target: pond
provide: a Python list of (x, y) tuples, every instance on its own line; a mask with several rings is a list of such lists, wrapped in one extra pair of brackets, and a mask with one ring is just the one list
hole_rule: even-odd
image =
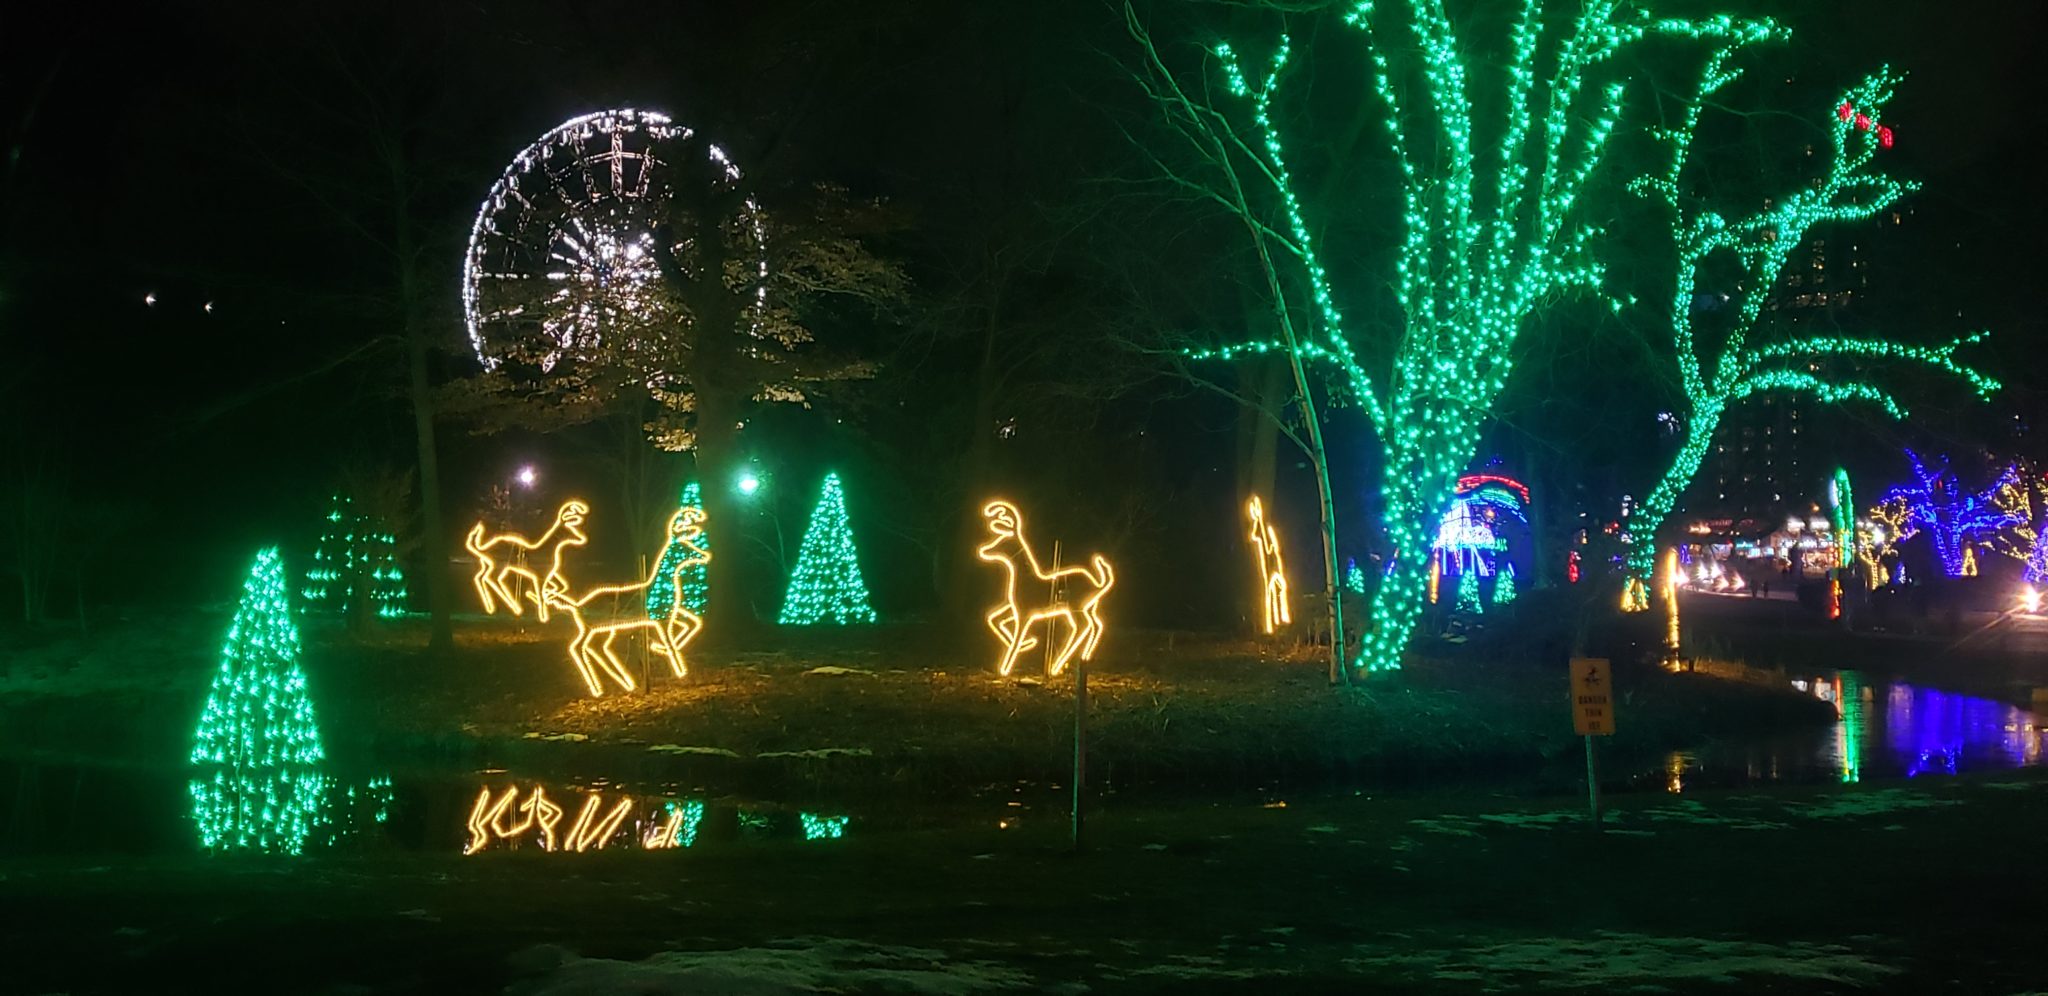
[[(955, 802), (877, 807), (856, 813), (844, 806), (722, 797), (651, 774), (573, 777), (500, 769), (468, 769), (451, 760), (424, 758), (406, 770), (354, 771), (330, 765), (305, 846), (309, 849), (396, 849), (493, 859), (509, 855), (713, 849), (737, 846), (818, 845), (846, 836), (909, 827), (971, 826), (1013, 828), (1025, 822), (1066, 821), (1067, 795), (1056, 785), (993, 786)], [(2013, 704), (1840, 670), (1792, 680), (1795, 688), (1835, 704), (1841, 719), (1831, 727), (1795, 734), (1721, 741), (1661, 756), (1602, 756), (1602, 782), (1610, 791), (1683, 791), (1756, 785), (1838, 783), (1947, 775), (2041, 764), (2044, 732), (2034, 714)], [(16, 758), (0, 762), (0, 854), (166, 854), (197, 850), (189, 774), (182, 769), (109, 767)], [(1457, 780), (1403, 791), (1426, 794), (1562, 795), (1583, 785), (1583, 768), (1570, 752), (1533, 778), (1526, 772)], [(1227, 805), (1242, 798), (1146, 798), (1146, 807)]]

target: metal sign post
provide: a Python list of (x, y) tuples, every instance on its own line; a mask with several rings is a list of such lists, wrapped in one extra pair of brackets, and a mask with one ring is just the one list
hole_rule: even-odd
[(1614, 734), (1614, 719), (1610, 662), (1606, 659), (1574, 657), (1570, 662), (1574, 724), (1575, 732), (1585, 737), (1588, 791), (1592, 824), (1597, 832), (1602, 827), (1602, 815), (1599, 797), (1594, 737)]

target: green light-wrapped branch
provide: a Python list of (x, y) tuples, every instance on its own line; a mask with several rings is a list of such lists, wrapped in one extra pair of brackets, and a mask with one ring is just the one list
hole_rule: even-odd
[[(1671, 144), (1670, 164), (1659, 176), (1636, 179), (1630, 188), (1666, 206), (1677, 252), (1675, 283), (1667, 314), (1678, 376), (1688, 403), (1685, 441), (1655, 487), (1629, 517), (1625, 530), (1632, 540), (1623, 608), (1645, 608), (1657, 549), (1656, 535), (1701, 466), (1719, 424), (1733, 403), (1765, 390), (1807, 393), (1826, 403), (1857, 401), (1873, 403), (1896, 419), (1907, 414), (1890, 392), (1866, 380), (1838, 378), (1820, 368), (1824, 360), (1853, 359), (1916, 363), (1961, 379), (1982, 398), (1998, 388), (1998, 381), (1955, 359), (1958, 348), (1983, 340), (1981, 331), (1930, 347), (1868, 337), (1804, 336), (1752, 347), (1748, 343), (1769, 294), (1778, 283), (1789, 257), (1816, 225), (1863, 220), (1889, 208), (1917, 185), (1885, 174), (1875, 166), (1876, 157), (1891, 144), (1889, 129), (1879, 120), (1899, 78), (1882, 68), (1848, 91), (1828, 114), (1831, 155), (1828, 173), (1817, 182), (1777, 201), (1774, 206), (1736, 221), (1680, 199), (1681, 179), (1690, 161), (1692, 139), (1708, 97), (1741, 74), (1726, 64), (1751, 39), (1715, 51), (1677, 127), (1656, 133)], [(1731, 253), (1742, 265), (1740, 304), (1716, 355), (1702, 356), (1693, 335), (1692, 310), (1703, 263), (1720, 253)]]

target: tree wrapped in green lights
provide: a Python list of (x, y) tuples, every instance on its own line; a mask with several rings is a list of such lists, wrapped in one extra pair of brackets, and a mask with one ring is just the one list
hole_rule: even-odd
[(300, 640), (290, 613), (282, 563), (276, 547), (259, 552), (234, 616), (198, 727), (190, 760), (197, 772), (189, 785), (201, 842), (208, 849), (298, 853), (317, 820), (325, 779), (318, 769), (324, 757), (304, 674), (299, 667)]
[[(708, 602), (708, 574), (704, 563), (698, 562), (682, 568), (678, 578), (678, 568), (691, 553), (689, 547), (671, 538), (662, 551), (653, 580), (647, 588), (645, 603), (648, 619), (666, 620), (680, 590), (685, 607), (700, 617), (704, 615)], [(678, 507), (703, 509), (700, 484), (692, 479), (683, 487)], [(707, 532), (699, 536), (694, 545), (698, 551), (710, 553), (710, 540)]]
[(1248, 73), (1237, 49), (1225, 43), (1212, 49), (1224, 83), (1243, 108), (1236, 116), (1208, 103), (1205, 87), (1182, 86), (1128, 7), (1127, 19), (1148, 60), (1144, 83), (1176, 132), (1195, 150), (1210, 173), (1200, 178), (1157, 162), (1176, 181), (1241, 219), (1262, 262), (1278, 337), (1199, 351), (1198, 359), (1280, 351), (1290, 359), (1323, 491), (1327, 592), (1336, 593), (1334, 514), (1305, 364), (1329, 364), (1340, 373), (1334, 394), (1357, 405), (1374, 426), (1381, 450), (1381, 525), (1394, 559), (1373, 593), (1370, 624), (1355, 663), (1370, 670), (1397, 669), (1426, 604), (1434, 530), (1479, 442), (1485, 419), (1510, 374), (1516, 339), (1535, 309), (1564, 291), (1596, 285), (1602, 272), (1588, 250), (1600, 229), (1575, 208), (1603, 160), (1623, 107), (1625, 77), (1614, 67), (1616, 53), (1653, 35), (1730, 44), (1779, 32), (1774, 22), (1721, 16), (1702, 20), (1656, 18), (1626, 10), (1618, 0), (1585, 0), (1573, 18), (1554, 18), (1545, 0), (1523, 0), (1509, 22), (1504, 72), (1468, 72), (1467, 42), (1440, 0), (1355, 0), (1343, 20), (1365, 39), (1391, 157), (1399, 169), (1404, 230), (1395, 275), (1362, 279), (1358, 295), (1391, 284), (1403, 321), (1378, 335), (1367, 322), (1348, 326), (1315, 242), (1308, 204), (1301, 198), (1272, 105), (1292, 51), (1285, 33), (1261, 74)]
[(848, 518), (841, 485), (836, 473), (828, 473), (824, 481), (821, 496), (812, 514), (800, 548), (799, 557), (778, 620), (781, 625), (848, 624), (876, 622), (877, 616), (869, 603)]
[[(1630, 188), (1659, 202), (1668, 217), (1677, 258), (1675, 283), (1666, 314), (1675, 361), (1687, 403), (1684, 442), (1655, 487), (1630, 515), (1625, 530), (1632, 539), (1623, 608), (1646, 609), (1658, 532), (1703, 461), (1716, 429), (1731, 406), (1757, 393), (1775, 391), (1807, 394), (1824, 402), (1871, 401), (1896, 419), (1906, 415), (1892, 394), (1854, 373), (1836, 372), (1841, 361), (1899, 361), (1934, 368), (1964, 380), (1982, 397), (1997, 389), (1997, 382), (1954, 358), (1958, 348), (1984, 338), (1981, 332), (1931, 346), (1843, 335), (1803, 336), (1751, 344), (1763, 308), (1793, 253), (1815, 226), (1863, 220), (1886, 210), (1918, 185), (1883, 173), (1876, 161), (1894, 142), (1881, 114), (1900, 78), (1882, 69), (1846, 92), (1827, 113), (1830, 141), (1826, 174), (1748, 215), (1731, 219), (1682, 195), (1695, 131), (1710, 97), (1741, 74), (1728, 62), (1750, 39), (1739, 39), (1713, 53), (1676, 126), (1660, 132), (1672, 149), (1664, 174), (1635, 179)], [(1693, 302), (1701, 290), (1703, 265), (1725, 256), (1740, 264), (1740, 278), (1726, 287), (1737, 303), (1730, 325), (1712, 352), (1702, 349), (1695, 336)]]
[(350, 496), (336, 494), (314, 554), (312, 566), (306, 571), (302, 593), (309, 609), (372, 613), (381, 618), (393, 618), (405, 614), (406, 583), (397, 559), (397, 539), (380, 516), (358, 511)]

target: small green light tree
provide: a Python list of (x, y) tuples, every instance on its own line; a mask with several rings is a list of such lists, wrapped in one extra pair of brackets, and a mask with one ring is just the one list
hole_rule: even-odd
[(349, 495), (335, 495), (302, 590), (308, 608), (392, 618), (404, 615), (406, 594), (405, 578), (398, 563), (396, 537), (381, 517), (358, 510)]
[(812, 514), (800, 548), (799, 557), (778, 620), (781, 625), (793, 625), (874, 623), (877, 617), (868, 600), (840, 483), (835, 472), (826, 476), (820, 498)]
[(1588, 251), (1600, 229), (1577, 204), (1601, 164), (1623, 107), (1627, 76), (1614, 66), (1616, 53), (1651, 36), (1727, 44), (1781, 32), (1774, 22), (1721, 16), (1695, 20), (1650, 17), (1613, 0), (1584, 0), (1573, 18), (1545, 17), (1554, 3), (1523, 0), (1508, 22), (1505, 71), (1483, 71), (1441, 0), (1353, 0), (1343, 20), (1364, 37), (1390, 158), (1398, 168), (1403, 235), (1394, 274), (1362, 280), (1356, 299), (1390, 285), (1403, 319), (1375, 335), (1373, 323), (1347, 321), (1317, 245), (1316, 224), (1292, 171), (1273, 103), (1290, 58), (1291, 38), (1283, 33), (1261, 76), (1249, 72), (1231, 44), (1212, 48), (1222, 80), (1244, 110), (1229, 114), (1209, 101), (1207, 85), (1185, 85), (1173, 74), (1129, 5), (1126, 22), (1147, 59), (1142, 84), (1205, 171), (1199, 176), (1154, 158), (1173, 181), (1241, 220), (1263, 266), (1277, 337), (1194, 352), (1198, 359), (1277, 351), (1289, 358), (1322, 492), (1327, 602), (1336, 611), (1335, 513), (1306, 364), (1328, 364), (1339, 372), (1332, 394), (1359, 406), (1376, 431), (1381, 451), (1381, 527), (1393, 558), (1372, 593), (1371, 622), (1354, 663), (1369, 670), (1398, 669), (1426, 605), (1433, 535), (1512, 368), (1517, 338), (1533, 313), (1563, 292), (1597, 285), (1603, 272)]
[[(1677, 259), (1675, 283), (1667, 314), (1674, 358), (1686, 398), (1685, 440), (1659, 481), (1628, 518), (1625, 531), (1631, 538), (1624, 609), (1646, 609), (1660, 529), (1701, 465), (1716, 429), (1731, 405), (1762, 391), (1807, 393), (1824, 402), (1863, 401), (1875, 403), (1895, 419), (1906, 414), (1890, 393), (1855, 375), (1841, 376), (1830, 369), (1839, 359), (1900, 361), (1927, 366), (1963, 379), (1983, 398), (1999, 387), (1997, 382), (1954, 358), (1957, 348), (1983, 339), (1982, 332), (1934, 346), (1916, 346), (1885, 339), (1844, 336), (1804, 336), (1751, 345), (1764, 304), (1777, 285), (1790, 256), (1816, 225), (1867, 219), (1888, 208), (1918, 185), (1884, 174), (1875, 159), (1892, 145), (1892, 130), (1880, 118), (1899, 78), (1882, 69), (1846, 92), (1828, 114), (1831, 141), (1826, 175), (1746, 216), (1732, 219), (1681, 196), (1696, 127), (1710, 97), (1741, 74), (1727, 62), (1753, 39), (1739, 38), (1712, 54), (1678, 125), (1660, 133), (1673, 150), (1664, 174), (1636, 179), (1630, 189), (1658, 201), (1667, 212)], [(1701, 289), (1703, 263), (1726, 255), (1741, 264), (1740, 279), (1727, 290), (1739, 302), (1729, 327), (1712, 353), (1702, 349), (1694, 334), (1694, 302)]]
[[(658, 620), (666, 620), (677, 595), (676, 568), (691, 551), (672, 538), (663, 549), (653, 581), (648, 586), (645, 602), (648, 618)], [(700, 617), (705, 613), (708, 602), (708, 574), (704, 563), (696, 563), (683, 569), (680, 578), (681, 595), (686, 609)], [(696, 480), (691, 480), (683, 487), (678, 508), (703, 508), (700, 486)], [(710, 539), (707, 533), (699, 536), (694, 543), (698, 550), (710, 553)]]
[(207, 849), (299, 853), (316, 820), (326, 780), (318, 768), (324, 757), (305, 677), (299, 666), (300, 639), (290, 613), (282, 563), (275, 547), (260, 552), (244, 587), (198, 727), (190, 760), (197, 772), (189, 785), (201, 842)]

